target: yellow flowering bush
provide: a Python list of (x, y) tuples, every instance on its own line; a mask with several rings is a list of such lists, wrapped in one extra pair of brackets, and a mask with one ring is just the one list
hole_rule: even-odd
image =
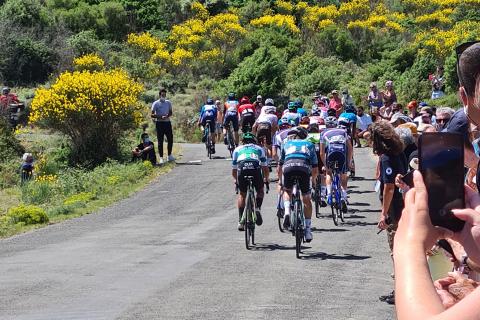
[(382, 30), (390, 30), (399, 32), (403, 32), (404, 28), (398, 23), (390, 20), (387, 16), (371, 16), (366, 20), (362, 20), (352, 21), (348, 23), (347, 28), (351, 30), (354, 29), (366, 29), (371, 31)]
[(104, 68), (104, 64), (105, 64), (104, 60), (96, 54), (89, 54), (73, 59), (73, 63), (75, 70), (80, 71), (88, 70), (93, 71), (99, 71)]
[(158, 50), (162, 50), (166, 48), (166, 44), (162, 42), (157, 38), (153, 37), (149, 32), (144, 32), (146, 33), (136, 34), (132, 33), (127, 36), (127, 43), (142, 50), (150, 53), (154, 53)]
[(91, 192), (80, 192), (82, 193), (75, 194), (70, 196), (64, 200), (64, 205), (71, 206), (69, 205), (74, 205), (83, 204), (87, 202), (96, 198), (95, 194)]
[(206, 31), (206, 35), (209, 41), (219, 47), (225, 45), (229, 46), (237, 43), (247, 32), (245, 28), (240, 24), (240, 20), (238, 16), (234, 14), (228, 13), (223, 13), (212, 17), (207, 20), (205, 24)]
[(293, 16), (289, 15), (275, 14), (277, 15), (267, 15), (253, 20), (249, 23), (255, 27), (259, 27), (274, 26), (278, 27), (285, 28), (293, 33), (297, 33), (301, 32), (295, 23), (295, 19)]
[(350, 0), (352, 1), (344, 2), (339, 7), (338, 11), (342, 19), (346, 21), (366, 19), (369, 15), (371, 10), (369, 0)]
[(204, 21), (197, 19), (190, 19), (181, 24), (173, 26), (169, 37), (169, 41), (177, 47), (180, 47), (186, 49), (197, 49), (197, 50), (201, 47), (204, 40), (204, 35), (206, 31)]
[(294, 5), (288, 1), (278, 0), (276, 1), (275, 2), (275, 6), (279, 14), (290, 14), (292, 13), (294, 9)]
[(196, 20), (197, 19), (204, 20), (208, 19), (209, 15), (208, 11), (200, 2), (196, 1), (194, 1), (191, 5), (191, 7), (192, 13)]
[(99, 163), (110, 157), (116, 156), (118, 149), (118, 140), (125, 131), (135, 127), (142, 116), (140, 112), (138, 103), (140, 94), (143, 90), (142, 85), (134, 81), (122, 70), (112, 70), (97, 72), (66, 72), (60, 75), (50, 88), (38, 88), (31, 104), (31, 110), (30, 121), (46, 125), (51, 128), (58, 130), (69, 136), (72, 142), (74, 159), (80, 162), (88, 162)]
[(303, 25), (308, 29), (313, 30), (317, 30), (322, 28), (319, 22), (325, 20), (334, 21), (340, 14), (337, 9), (335, 5), (330, 5), (325, 7), (315, 6), (307, 7), (304, 15), (302, 19)]
[(52, 183), (56, 182), (58, 178), (57, 175), (39, 175), (41, 176), (37, 176), (35, 179), (36, 182), (45, 182)]
[(448, 25), (452, 24), (452, 21), (448, 16), (452, 14), (454, 10), (450, 8), (446, 8), (448, 9), (439, 10), (432, 13), (419, 16), (415, 18), (415, 23), (420, 25), (429, 26), (436, 26), (440, 24), (444, 25)]

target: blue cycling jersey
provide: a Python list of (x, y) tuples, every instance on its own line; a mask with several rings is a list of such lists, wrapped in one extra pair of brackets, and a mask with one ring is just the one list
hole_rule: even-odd
[(200, 117), (201, 121), (205, 120), (207, 119), (212, 120), (216, 119), (218, 110), (217, 111), (217, 107), (214, 105), (204, 105), (201, 110), (200, 113)]
[(292, 119), (295, 123), (295, 125), (298, 125), (300, 121), (301, 115), (297, 113), (287, 112), (282, 117), (282, 119), (286, 119), (289, 124)]
[(303, 160), (307, 164), (311, 166), (318, 166), (318, 159), (316, 153), (314, 144), (308, 141), (304, 140), (288, 140), (283, 143), (279, 164), (281, 165), (289, 160)]
[(308, 114), (306, 110), (302, 108), (298, 108), (297, 111), (297, 113), (301, 116), (299, 117), (303, 117), (308, 116)]
[(349, 122), (350, 124), (355, 123), (357, 122), (357, 118), (355, 114), (354, 113), (350, 113), (342, 112), (344, 113), (340, 114), (339, 119), (342, 118), (346, 118)]

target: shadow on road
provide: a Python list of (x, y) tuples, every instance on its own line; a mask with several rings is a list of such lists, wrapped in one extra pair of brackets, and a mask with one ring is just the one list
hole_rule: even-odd
[(351, 230), (339, 228), (326, 229), (318, 228), (313, 228), (312, 226), (312, 232), (342, 232), (351, 231)]
[(306, 254), (302, 255), (300, 259), (309, 260), (349, 260), (353, 261), (358, 260), (364, 260), (369, 259), (372, 257), (370, 256), (360, 256), (349, 254), (339, 255), (333, 254), (329, 254), (322, 252), (317, 252), (319, 253)]
[(367, 217), (359, 215), (352, 214), (350, 215), (345, 216), (345, 219), (362, 219)]
[(355, 179), (355, 181), (376, 181), (376, 179), (372, 178), (367, 178), (359, 176), (356, 176)]
[(345, 222), (341, 224), (344, 226), (373, 226), (378, 224), (377, 222), (367, 223), (368, 222), (358, 221), (354, 221), (350, 222)]
[(382, 211), (379, 209), (366, 209), (364, 210), (358, 210), (358, 212), (365, 213), (379, 213)]
[(224, 156), (212, 156), (212, 159), (224, 159), (222, 160), (228, 159)]
[(277, 244), (269, 243), (257, 243), (253, 246), (253, 250), (262, 251), (267, 251), (286, 250), (295, 250), (295, 246), (294, 245), (290, 246), (286, 246)]
[(351, 191), (350, 194), (364, 194), (369, 193), (373, 193), (376, 191), (370, 190), (365, 190), (359, 191), (353, 190), (355, 191)]
[(353, 202), (355, 203), (350, 203), (350, 206), (369, 206), (372, 204), (368, 203), (358, 202)]

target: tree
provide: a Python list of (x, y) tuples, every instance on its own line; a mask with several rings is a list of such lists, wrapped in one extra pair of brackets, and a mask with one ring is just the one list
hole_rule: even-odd
[(261, 94), (267, 97), (276, 97), (283, 89), (285, 85), (284, 74), (286, 70), (286, 61), (284, 53), (278, 49), (263, 46), (258, 49), (249, 57), (242, 61), (239, 65), (225, 81), (222, 81), (221, 85), (223, 92), (237, 92), (242, 95), (255, 96), (253, 95)]

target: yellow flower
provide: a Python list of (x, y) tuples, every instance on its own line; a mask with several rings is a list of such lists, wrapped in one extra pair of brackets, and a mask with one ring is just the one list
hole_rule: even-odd
[(290, 15), (285, 15), (278, 14), (274, 15), (268, 15), (255, 19), (250, 22), (251, 25), (257, 27), (274, 26), (286, 28), (288, 30), (294, 33), (300, 32), (299, 28), (296, 26), (294, 17)]
[(76, 70), (81, 71), (85, 70), (98, 71), (102, 69), (103, 69), (105, 63), (103, 59), (101, 58), (96, 54), (89, 54), (76, 58), (73, 60), (73, 64)]

